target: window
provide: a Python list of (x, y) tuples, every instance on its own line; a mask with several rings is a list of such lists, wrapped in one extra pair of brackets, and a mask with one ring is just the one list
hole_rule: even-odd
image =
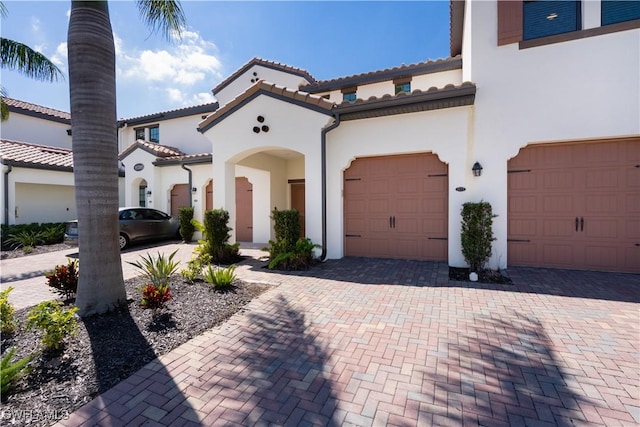
[(402, 93), (410, 93), (411, 89), (411, 83), (409, 82), (405, 82), (407, 83), (403, 83), (395, 84), (395, 93), (396, 95)]
[(411, 77), (406, 77), (402, 78), (394, 79), (393, 84), (394, 82), (395, 92), (394, 90), (395, 95), (401, 94), (402, 93), (409, 94), (411, 91)]
[(553, 1), (541, 0), (539, 1), (525, 1), (523, 7), (523, 40), (529, 40), (559, 34), (580, 30), (581, 28), (581, 16), (580, 1)]
[(149, 130), (149, 141), (152, 142), (159, 143), (159, 126), (157, 125), (153, 127), (150, 127)]
[(617, 1), (603, 0), (601, 3), (601, 25), (607, 25), (638, 19), (640, 19), (640, 0), (631, 0)]
[(343, 99), (343, 101), (353, 102), (357, 99), (356, 95), (357, 87), (348, 87), (342, 89)]
[(135, 139), (138, 140), (145, 140), (145, 129), (143, 128), (137, 128), (139, 129), (135, 129)]
[(147, 187), (145, 186), (140, 186), (139, 189), (139, 206), (141, 207), (145, 207), (146, 205), (146, 191)]

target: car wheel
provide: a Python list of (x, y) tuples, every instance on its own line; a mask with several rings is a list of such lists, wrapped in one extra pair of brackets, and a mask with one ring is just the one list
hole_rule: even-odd
[(119, 245), (121, 250), (125, 249), (129, 244), (129, 240), (127, 236), (124, 234), (120, 234), (119, 237)]

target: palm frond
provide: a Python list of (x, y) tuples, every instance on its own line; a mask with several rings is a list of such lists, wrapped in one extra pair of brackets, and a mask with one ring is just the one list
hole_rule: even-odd
[(22, 43), (4, 38), (0, 38), (0, 51), (1, 67), (5, 69), (17, 71), (31, 78), (43, 81), (56, 81), (60, 78), (64, 77), (62, 71), (50, 60), (45, 56)]
[(1, 121), (3, 122), (7, 120), (8, 120), (10, 114), (8, 105), (7, 104), (4, 99), (7, 95), (7, 93), (4, 87), (0, 87), (0, 93), (1, 97), (0, 99)]
[(176, 36), (179, 38), (186, 23), (186, 18), (179, 1), (169, 0), (138, 0), (137, 3), (141, 18), (145, 23), (154, 33), (159, 32), (168, 40)]
[(5, 17), (8, 15), (8, 11), (5, 5), (4, 6), (4, 2), (0, 2), (0, 16), (4, 18)]

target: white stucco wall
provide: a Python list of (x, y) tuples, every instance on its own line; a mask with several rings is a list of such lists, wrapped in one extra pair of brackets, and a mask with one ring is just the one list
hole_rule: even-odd
[(240, 75), (233, 81), (219, 91), (214, 94), (220, 105), (223, 106), (240, 94), (244, 92), (255, 83), (256, 79), (262, 80), (282, 86), (297, 90), (300, 85), (307, 84), (307, 80), (300, 76), (256, 64), (252, 66), (246, 71)]
[[(506, 266), (507, 260), (507, 161), (527, 144), (602, 138), (640, 134), (640, 29), (597, 36), (520, 50), (517, 43), (497, 47), (497, 6), (496, 2), (468, 1), (465, 27), (471, 34), (466, 34), (463, 59), (465, 80), (472, 80), (478, 87), (475, 103), (475, 113), (470, 139), (470, 149), (485, 169), (472, 190), (477, 196), (491, 203), (498, 217), (494, 219), (494, 232), (497, 239), (494, 243), (492, 265)], [(588, 5), (582, 11), (593, 14), (594, 6)], [(586, 15), (583, 20), (593, 25), (594, 17)]]
[(66, 148), (71, 148), (71, 136), (66, 133), (71, 128), (70, 124), (66, 124), (25, 115), (15, 112), (11, 112), (8, 120), (2, 123), (0, 127), (0, 135), (2, 139), (5, 139), (42, 145)]
[(456, 187), (472, 187), (474, 183), (470, 172), (472, 159), (469, 155), (467, 149), (468, 125), (472, 117), (472, 107), (459, 107), (434, 111), (388, 116), (380, 118), (342, 122), (339, 127), (329, 132), (327, 141), (327, 208), (328, 258), (339, 258), (344, 257), (343, 184), (343, 173), (355, 158), (429, 152), (436, 154), (449, 168), (449, 233), (448, 240), (450, 265), (464, 265), (460, 247), (460, 209), (463, 202), (471, 201), (472, 192), (455, 192)]

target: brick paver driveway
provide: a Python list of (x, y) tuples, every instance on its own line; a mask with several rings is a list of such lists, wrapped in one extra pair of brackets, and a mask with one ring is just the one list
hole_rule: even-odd
[(510, 269), (514, 285), (490, 285), (448, 282), (446, 266), (434, 263), (360, 259), (333, 260), (303, 274), (269, 273), (255, 261), (238, 268), (243, 278), (279, 284), (220, 327), (215, 328), (160, 358), (75, 413), (63, 425), (327, 425), (491, 425), (635, 425), (640, 423), (639, 382), (639, 276), (530, 269)]

